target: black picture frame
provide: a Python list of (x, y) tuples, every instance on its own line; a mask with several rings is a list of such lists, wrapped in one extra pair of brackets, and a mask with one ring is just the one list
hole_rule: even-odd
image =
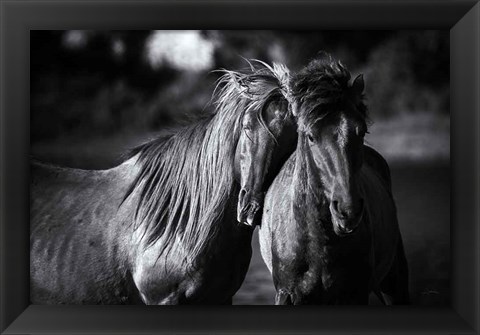
[[(479, 290), (479, 239), (480, 99), (480, 4), (474, 0), (388, 1), (343, 0), (339, 1), (234, 1), (82, 1), (0, 0), (1, 43), (0, 186), (1, 281), (0, 286), (0, 331), (4, 334), (74, 333), (78, 334), (129, 333), (136, 334), (161, 333), (230, 334), (234, 333), (283, 334), (383, 333), (396, 334), (476, 334), (480, 333), (479, 310), (480, 299)], [(281, 308), (274, 306), (180, 306), (176, 307), (128, 306), (36, 306), (29, 303), (29, 109), (29, 29), (158, 29), (449, 29), (451, 45), (451, 187), (452, 302), (448, 308), (406, 307), (307, 307)]]

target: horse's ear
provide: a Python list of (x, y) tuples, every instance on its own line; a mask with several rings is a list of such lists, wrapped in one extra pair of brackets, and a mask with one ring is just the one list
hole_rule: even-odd
[(238, 93), (247, 98), (252, 99), (252, 95), (249, 91), (249, 85), (246, 81), (244, 77), (244, 76), (237, 72), (232, 71), (224, 70), (225, 76), (224, 74), (223, 80), (224, 82), (228, 82), (235, 88)]
[(352, 88), (354, 95), (359, 96), (360, 96), (363, 94), (365, 87), (364, 79), (363, 74), (359, 74), (354, 80), (352, 84)]
[(236, 86), (239, 92), (240, 93), (244, 96), (250, 99), (254, 98), (253, 97), (253, 96), (249, 91), (249, 86), (247, 82), (241, 77), (236, 77), (234, 78), (236, 85)]
[[(267, 111), (273, 112), (273, 115), (267, 115), (268, 121), (269, 123), (271, 119), (284, 120), (289, 114), (289, 103), (283, 96), (273, 101), (267, 106)], [(268, 112), (265, 114), (269, 114)]]

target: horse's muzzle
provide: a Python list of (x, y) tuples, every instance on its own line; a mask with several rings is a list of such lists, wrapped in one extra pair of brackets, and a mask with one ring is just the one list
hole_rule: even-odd
[(259, 224), (259, 212), (262, 207), (264, 194), (254, 194), (250, 191), (242, 189), (239, 195), (237, 210), (237, 221), (241, 223), (245, 224), (249, 226), (254, 226)]
[(337, 236), (345, 236), (350, 235), (356, 231), (361, 222), (363, 218), (365, 209), (362, 201), (361, 211), (360, 209), (359, 213), (353, 218), (349, 218), (347, 219), (339, 217), (333, 213), (331, 213), (334, 231)]

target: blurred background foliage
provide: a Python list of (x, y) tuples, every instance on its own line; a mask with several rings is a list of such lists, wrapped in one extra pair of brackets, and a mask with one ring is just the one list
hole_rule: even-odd
[(432, 122), (448, 119), (449, 107), (449, 31), (189, 31), (31, 31), (31, 139), (33, 143), (65, 136), (89, 137), (157, 130), (165, 126), (188, 122), (191, 118), (209, 111), (208, 105), (218, 74), (210, 72), (218, 68), (241, 69), (247, 65), (241, 57), (258, 59), (268, 62), (282, 62), (294, 71), (300, 69), (321, 50), (329, 52), (342, 61), (353, 74), (365, 73), (367, 88), (367, 100), (371, 117), (375, 122), (409, 115), (420, 114)]

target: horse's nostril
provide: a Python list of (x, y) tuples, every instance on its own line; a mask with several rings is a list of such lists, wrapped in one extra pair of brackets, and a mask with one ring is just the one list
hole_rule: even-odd
[(248, 192), (244, 189), (241, 189), (240, 193), (239, 194), (239, 200), (242, 205), (243, 205), (244, 199), (247, 193)]
[(333, 210), (337, 213), (339, 213), (338, 206), (338, 201), (334, 200), (332, 202), (332, 206)]
[(349, 217), (349, 211), (341, 206), (339, 206), (339, 201), (335, 200), (333, 200), (332, 203), (333, 210), (337, 216), (341, 218), (345, 218)]
[(342, 219), (353, 219), (356, 217), (360, 217), (363, 213), (365, 204), (364, 203), (364, 199), (360, 198), (358, 202), (354, 204), (344, 203), (337, 200), (332, 200), (331, 205), (331, 210), (334, 215)]

